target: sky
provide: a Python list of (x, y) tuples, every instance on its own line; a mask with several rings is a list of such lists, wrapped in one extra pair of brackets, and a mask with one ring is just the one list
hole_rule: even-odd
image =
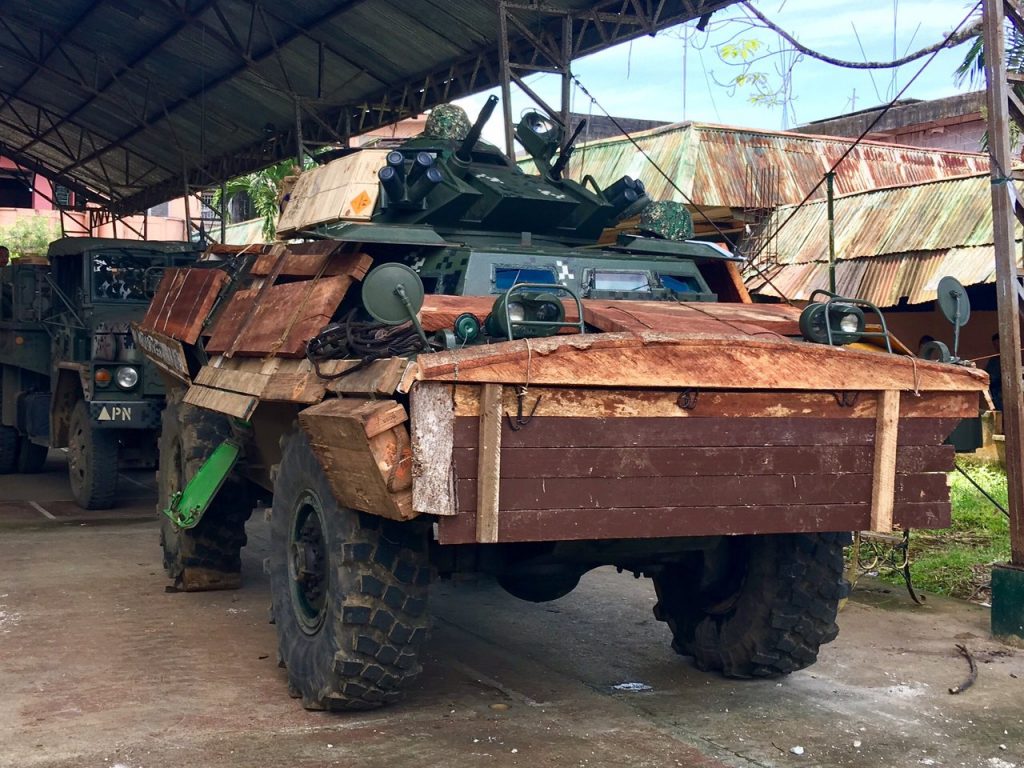
[[(574, 112), (602, 114), (602, 107), (614, 116), (671, 121), (692, 120), (766, 129), (793, 129), (802, 124), (889, 102), (912, 78), (928, 58), (921, 59), (894, 70), (845, 70), (805, 56), (793, 65), (789, 79), (791, 98), (783, 105), (751, 104), (752, 90), (728, 85), (743, 70), (722, 61), (721, 46), (753, 39), (762, 44), (756, 55), (774, 53), (751, 65), (751, 71), (764, 73), (772, 90), (780, 88), (790, 55), (777, 53), (790, 46), (769, 29), (753, 26), (742, 6), (730, 6), (714, 14), (706, 32), (697, 31), (695, 21), (575, 61), (573, 72), (601, 105), (595, 105), (574, 86), (572, 108)], [(762, 13), (809, 48), (836, 58), (860, 62), (892, 60), (942, 40), (966, 17), (975, 3), (961, 0), (756, 0), (755, 5)], [(901, 98), (928, 100), (984, 87), (955, 84), (954, 71), (965, 55), (968, 44), (938, 53)], [(540, 73), (526, 80), (551, 104), (558, 104), (559, 77)], [(513, 85), (513, 116), (535, 107), (531, 100)], [(459, 100), (473, 119), (490, 92)], [(500, 120), (492, 119), (483, 136), (494, 144), (502, 144)]]

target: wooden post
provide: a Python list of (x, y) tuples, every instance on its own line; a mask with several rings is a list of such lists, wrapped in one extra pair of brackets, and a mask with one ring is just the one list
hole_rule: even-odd
[(900, 402), (900, 392), (892, 390), (878, 392), (875, 433), (870, 530), (874, 532), (891, 532), (893, 528), (893, 519)]
[(482, 384), (479, 424), (477, 497), (477, 541), (481, 543), (496, 543), (498, 539), (498, 523), (503, 390), (502, 384)]
[(1024, 565), (1024, 447), (1022, 427), (1022, 390), (1021, 337), (1019, 320), (1018, 275), (1016, 260), (1011, 180), (1012, 160), (1010, 150), (1008, 115), (1008, 91), (1003, 33), (1004, 12), (1002, 0), (984, 0), (983, 9), (985, 53), (984, 57), (987, 88), (988, 131), (993, 214), (993, 234), (996, 259), (996, 286), (1003, 392), (1003, 420), (1005, 437), (1010, 527), (1011, 563), (1018, 566)]

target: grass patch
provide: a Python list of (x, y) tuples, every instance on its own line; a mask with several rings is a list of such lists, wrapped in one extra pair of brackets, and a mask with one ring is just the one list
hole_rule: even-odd
[[(927, 591), (959, 598), (986, 601), (990, 595), (991, 567), (993, 563), (1008, 561), (1010, 552), (1008, 519), (959, 472), (952, 472), (951, 479), (952, 525), (950, 529), (913, 531), (911, 535), (911, 571), (915, 586)], [(997, 465), (981, 463), (958, 457), (957, 461), (970, 474), (972, 478), (1005, 507), (1007, 502), (1006, 473)], [(903, 583), (900, 574), (884, 570), (880, 575), (883, 580), (895, 584)]]

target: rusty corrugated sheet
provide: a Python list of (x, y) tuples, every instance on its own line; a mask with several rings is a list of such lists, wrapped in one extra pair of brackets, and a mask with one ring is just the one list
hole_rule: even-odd
[[(764, 131), (698, 123), (681, 123), (636, 134), (632, 137), (696, 205), (744, 208), (750, 199), (746, 187), (749, 170), (775, 169), (779, 178), (779, 203), (797, 204), (822, 180), (824, 173), (854, 144), (852, 140), (791, 133)], [(880, 187), (918, 183), (953, 176), (987, 172), (988, 161), (985, 155), (862, 141), (836, 169), (836, 194), (847, 194)], [(573, 157), (569, 175), (578, 181), (590, 173), (600, 185), (607, 185), (625, 174), (643, 180), (653, 200), (683, 198), (626, 137), (615, 137), (580, 146)], [(825, 189), (822, 184), (810, 199), (824, 199)], [(524, 170), (533, 164), (523, 161)]]
[[(922, 251), (944, 250), (956, 247), (973, 247), (991, 244), (992, 234), (990, 186), (987, 174), (947, 179), (914, 185), (875, 190), (837, 197), (835, 203), (836, 259), (845, 260)], [(822, 201), (798, 207), (782, 206), (773, 215), (771, 226), (778, 231), (772, 247), (780, 263), (789, 264), (828, 259), (826, 204)]]
[[(864, 299), (883, 307), (894, 306), (904, 299), (911, 305), (935, 300), (938, 281), (945, 275), (954, 275), (965, 285), (992, 283), (995, 279), (995, 261), (994, 246), (989, 245), (956, 247), (945, 250), (894, 254), (840, 261), (836, 266), (837, 293)], [(781, 265), (767, 271), (771, 284), (761, 276), (753, 276), (748, 283), (750, 290), (767, 296), (776, 296), (780, 293), (793, 301), (807, 301), (814, 289), (828, 289), (828, 262), (817, 261)]]

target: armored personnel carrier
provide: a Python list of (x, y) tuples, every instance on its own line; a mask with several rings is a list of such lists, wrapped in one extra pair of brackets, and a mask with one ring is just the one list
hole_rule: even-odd
[(109, 508), (116, 499), (119, 466), (156, 464), (155, 441), (163, 400), (163, 380), (134, 345), (129, 324), (142, 318), (163, 269), (194, 262), (202, 249), (186, 242), (149, 242), (96, 238), (65, 238), (51, 243), (46, 260), (17, 260), (0, 271), (0, 474), (40, 472), (50, 448), (67, 448), (70, 485), (75, 501), (85, 509)]
[[(781, 675), (805, 667), (836, 634), (836, 610), (846, 591), (842, 551), (851, 531), (948, 525), (952, 447), (942, 443), (962, 418), (976, 415), (987, 377), (972, 368), (896, 354), (881, 314), (868, 303), (825, 293), (805, 309), (750, 303), (732, 255), (716, 245), (688, 240), (691, 225), (682, 207), (650, 202), (637, 182), (626, 177), (606, 188), (562, 178), (568, 155), (560, 128), (539, 114), (527, 114), (515, 131), (540, 172), (531, 176), (478, 136), (494, 100), (473, 125), (454, 109), (435, 109), (424, 134), (394, 148), (353, 151), (299, 177), (278, 224), (282, 241), (230, 260), (167, 273), (136, 336), (169, 381), (160, 445), (160, 509), (166, 570), (184, 590), (238, 585), (245, 521), (254, 498), (269, 504), (273, 616), (290, 692), (310, 708), (359, 709), (392, 702), (420, 669), (418, 655), (428, 632), (430, 582), (457, 574), (485, 574), (522, 600), (543, 601), (566, 595), (591, 568), (610, 564), (654, 580), (657, 618), (667, 623), (676, 650), (703, 668), (739, 678)], [(601, 240), (611, 225), (642, 210), (638, 230)]]

